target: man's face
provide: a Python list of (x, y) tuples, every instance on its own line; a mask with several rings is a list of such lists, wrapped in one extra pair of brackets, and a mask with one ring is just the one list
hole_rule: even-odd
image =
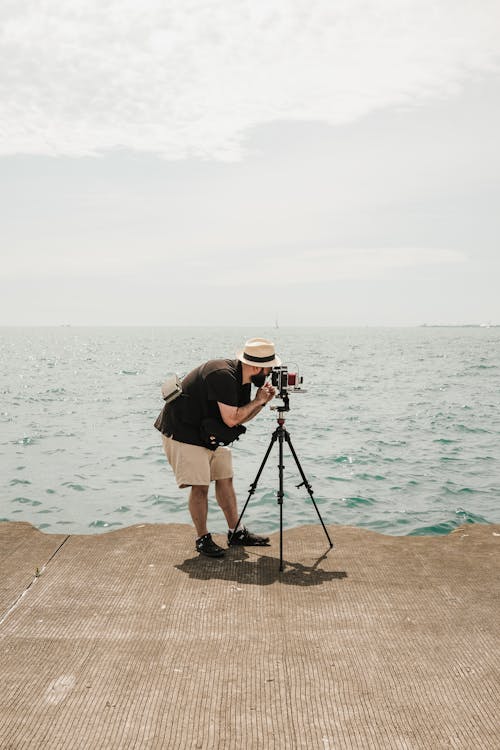
[(257, 387), (262, 387), (264, 384), (267, 377), (271, 371), (271, 368), (267, 367), (268, 368), (258, 368), (256, 373), (251, 376), (251, 382)]

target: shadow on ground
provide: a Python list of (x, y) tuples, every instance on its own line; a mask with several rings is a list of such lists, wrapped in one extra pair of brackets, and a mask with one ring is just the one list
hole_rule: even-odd
[(229, 549), (224, 559), (213, 559), (199, 555), (187, 559), (181, 564), (174, 567), (187, 574), (192, 579), (207, 580), (215, 578), (245, 584), (269, 585), (277, 581), (286, 584), (301, 586), (309, 586), (320, 585), (333, 580), (344, 579), (348, 574), (344, 571), (326, 571), (317, 566), (327, 557), (327, 552), (323, 555), (311, 566), (284, 560), (284, 570), (279, 572), (279, 558), (260, 554), (256, 552), (248, 553), (242, 548)]

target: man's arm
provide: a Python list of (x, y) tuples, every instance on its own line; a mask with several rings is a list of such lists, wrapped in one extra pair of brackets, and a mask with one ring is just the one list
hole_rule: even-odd
[(219, 402), (218, 404), (222, 419), (228, 427), (234, 427), (249, 421), (257, 415), (261, 410), (275, 395), (275, 388), (271, 385), (266, 383), (262, 388), (259, 388), (254, 399), (244, 406), (238, 407), (232, 406)]

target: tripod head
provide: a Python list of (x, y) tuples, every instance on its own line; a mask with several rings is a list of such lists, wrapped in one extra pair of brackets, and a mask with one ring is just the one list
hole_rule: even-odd
[(287, 392), (280, 392), (277, 397), (283, 400), (283, 405), (275, 405), (270, 407), (270, 409), (278, 411), (279, 417), (281, 417), (283, 412), (286, 412), (290, 410), (289, 401), (289, 397)]

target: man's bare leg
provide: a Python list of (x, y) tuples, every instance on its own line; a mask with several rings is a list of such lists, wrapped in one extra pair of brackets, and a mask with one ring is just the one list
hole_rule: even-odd
[(237, 500), (233, 485), (233, 481), (230, 477), (229, 479), (220, 479), (215, 481), (215, 492), (217, 501), (225, 516), (229, 529), (234, 530), (239, 518), (237, 507)]
[(195, 526), (197, 538), (204, 536), (208, 533), (207, 525), (208, 505), (208, 486), (198, 485), (192, 485), (189, 500), (189, 509), (194, 526)]

